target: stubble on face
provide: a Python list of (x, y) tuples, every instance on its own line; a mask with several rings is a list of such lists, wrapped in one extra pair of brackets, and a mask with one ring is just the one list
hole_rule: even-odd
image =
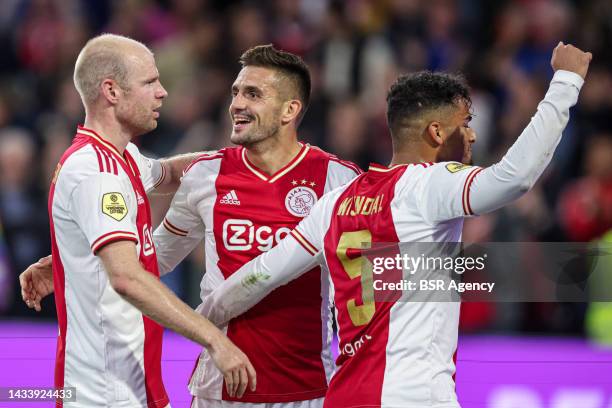
[(247, 66), (241, 70), (232, 87), (233, 99), (229, 109), (230, 117), (232, 122), (231, 143), (247, 147), (259, 143), (277, 135), (280, 130), (280, 119), (282, 112), (282, 99), (279, 94), (279, 79), (275, 71), (267, 68)]
[(123, 87), (124, 97), (117, 109), (117, 118), (123, 125), (130, 129), (135, 136), (147, 133), (155, 129), (158, 125), (156, 116), (153, 111), (161, 106), (161, 101), (156, 100), (154, 87), (147, 84), (148, 78), (153, 78), (158, 75), (154, 57), (148, 50), (137, 48), (137, 50), (131, 50), (131, 54), (126, 57), (128, 68), (128, 72), (127, 85)]

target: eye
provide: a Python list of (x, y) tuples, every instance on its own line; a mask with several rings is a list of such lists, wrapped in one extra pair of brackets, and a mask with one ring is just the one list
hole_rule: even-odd
[(466, 117), (465, 121), (463, 126), (467, 128), (468, 128), (471, 126), (469, 125), (473, 118), (473, 115), (468, 115), (470, 116)]

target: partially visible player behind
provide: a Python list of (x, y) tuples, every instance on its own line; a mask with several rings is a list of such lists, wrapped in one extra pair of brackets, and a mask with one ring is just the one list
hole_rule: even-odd
[(388, 97), (388, 122), (392, 133), (394, 156), (390, 167), (372, 165), (369, 171), (348, 185), (324, 196), (292, 233), (275, 248), (245, 265), (222, 284), (204, 301), (201, 311), (215, 322), (221, 324), (245, 311), (273, 289), (294, 279), (321, 260), (329, 267), (336, 308), (341, 350), (350, 350), (352, 345), (359, 343), (358, 351), (342, 354), (337, 361), (339, 367), (330, 384), (325, 403), (327, 408), (360, 407), (418, 407), (455, 408), (459, 406), (455, 392), (453, 355), (456, 349), (459, 311), (459, 302), (381, 302), (372, 296), (372, 280), (361, 274), (372, 273), (361, 267), (359, 253), (362, 243), (417, 242), (457, 242), (461, 240), (463, 218), (492, 211), (515, 200), (531, 188), (550, 161), (569, 118), (569, 110), (576, 102), (592, 56), (572, 46), (560, 43), (554, 50), (551, 63), (555, 73), (547, 93), (531, 121), (500, 162), (488, 168), (471, 167), (471, 145), (477, 137), (469, 125), (471, 117), (469, 92), (462, 79), (450, 75), (425, 72), (400, 77), (391, 88)]
[[(310, 145), (299, 143), (297, 129), (308, 105), (311, 90), (309, 69), (298, 56), (265, 45), (249, 49), (241, 57), (242, 68), (232, 86), (232, 100), (229, 111), (233, 123), (231, 141), (240, 146), (223, 149), (215, 154), (203, 155), (187, 169), (162, 226), (155, 231), (154, 238), (162, 274), (171, 270), (204, 239), (206, 253), (206, 273), (200, 286), (203, 298), (245, 263), (273, 247), (303, 219), (322, 195), (348, 182), (361, 172), (358, 167)], [(233, 407), (320, 408), (334, 367), (330, 349), (332, 334), (327, 275), (317, 266), (297, 280), (262, 299), (251, 311), (229, 322), (226, 335), (249, 357), (258, 374), (256, 391), (247, 391), (238, 404), (224, 389), (222, 376), (214, 366), (210, 353), (204, 348), (188, 385), (195, 398), (192, 407)]]

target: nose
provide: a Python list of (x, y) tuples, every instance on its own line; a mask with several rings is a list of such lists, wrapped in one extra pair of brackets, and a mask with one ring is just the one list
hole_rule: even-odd
[(242, 97), (240, 93), (237, 93), (237, 94), (233, 96), (230, 105), (229, 110), (230, 108), (230, 113), (243, 110), (247, 107), (246, 106), (245, 99)]
[(156, 94), (156, 97), (159, 99), (163, 99), (167, 97), (168, 95), (168, 93), (161, 83), (159, 84), (159, 88)]
[(473, 128), (469, 128), (468, 131), (468, 140), (471, 144), (475, 143), (477, 139), (476, 133)]

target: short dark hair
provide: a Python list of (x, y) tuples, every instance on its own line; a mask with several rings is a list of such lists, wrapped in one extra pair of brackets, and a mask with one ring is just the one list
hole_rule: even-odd
[(468, 108), (472, 105), (468, 87), (465, 79), (462, 75), (425, 71), (400, 76), (391, 87), (387, 96), (387, 120), (392, 133), (397, 132), (403, 121), (412, 119), (423, 112), (454, 105), (461, 101), (467, 102)]
[(249, 66), (261, 67), (274, 69), (280, 72), (293, 82), (298, 93), (298, 97), (304, 106), (300, 115), (301, 120), (308, 106), (311, 92), (311, 80), (309, 68), (303, 60), (297, 55), (277, 49), (271, 44), (266, 45), (260, 45), (250, 48), (241, 55), (239, 62), (243, 68)]

